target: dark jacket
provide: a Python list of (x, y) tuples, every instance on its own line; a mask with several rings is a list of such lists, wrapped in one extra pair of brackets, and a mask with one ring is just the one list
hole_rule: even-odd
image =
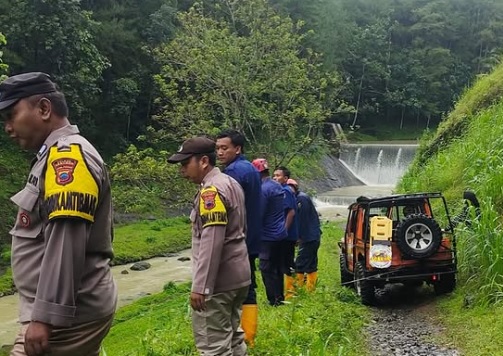
[(240, 184), (243, 189), (245, 197), (246, 219), (246, 242), (249, 255), (253, 256), (257, 256), (260, 250), (261, 231), (262, 227), (261, 214), (261, 179), (259, 173), (248, 160), (245, 159), (243, 155), (240, 155), (223, 170), (224, 173), (232, 177)]

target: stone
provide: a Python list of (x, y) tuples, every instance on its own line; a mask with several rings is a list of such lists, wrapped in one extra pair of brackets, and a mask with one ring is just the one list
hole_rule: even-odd
[(121, 273), (122, 274), (128, 274), (130, 273), (126, 270), (122, 270)]
[(190, 261), (190, 258), (188, 257), (181, 257), (177, 259), (182, 262), (189, 261)]
[(151, 266), (151, 264), (147, 262), (143, 261), (133, 264), (130, 268), (132, 270), (137, 271), (141, 271), (149, 269)]

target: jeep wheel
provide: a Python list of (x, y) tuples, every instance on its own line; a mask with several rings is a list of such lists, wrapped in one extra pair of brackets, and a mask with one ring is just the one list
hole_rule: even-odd
[(412, 258), (425, 258), (434, 254), (440, 246), (442, 238), (442, 232), (437, 222), (433, 219), (423, 214), (414, 214), (405, 218), (397, 228), (397, 244), (403, 254)]
[(433, 284), (434, 290), (436, 295), (440, 295), (448, 293), (450, 293), (455, 289), (456, 285), (456, 280), (455, 275), (456, 274), (453, 273), (449, 274), (443, 274), (441, 275), (439, 280), (435, 281)]
[(345, 287), (349, 287), (350, 288), (354, 286), (353, 281), (353, 275), (347, 271), (346, 260), (345, 256), (342, 254), (340, 254), (340, 273), (341, 285)]
[(361, 299), (363, 305), (375, 305), (375, 285), (373, 281), (365, 278), (367, 277), (365, 272), (363, 262), (357, 262), (355, 268), (355, 288), (358, 295)]

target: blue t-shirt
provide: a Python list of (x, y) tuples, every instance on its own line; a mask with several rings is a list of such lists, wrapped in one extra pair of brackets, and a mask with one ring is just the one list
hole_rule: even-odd
[(261, 211), (263, 212), (262, 227), (262, 241), (279, 241), (284, 240), (287, 236), (287, 232), (285, 226), (285, 219), (283, 207), (284, 201), (284, 191), (280, 184), (268, 177), (262, 181), (262, 207)]
[(247, 225), (246, 236), (246, 242), (249, 255), (258, 255), (260, 251), (261, 231), (262, 220), (261, 215), (262, 200), (261, 189), (261, 180), (259, 172), (256, 169), (243, 155), (240, 155), (223, 170), (224, 173), (232, 177), (240, 184), (243, 189), (245, 197), (246, 219)]
[(282, 186), (285, 193), (284, 204), (284, 210), (285, 220), (289, 211), (292, 209), (295, 211), (295, 215), (291, 224), (288, 230), (288, 234), (287, 241), (297, 241), (299, 236), (298, 227), (297, 201), (295, 195), (287, 184)]
[(300, 240), (303, 242), (307, 242), (320, 240), (321, 234), (320, 222), (318, 213), (311, 198), (307, 194), (303, 192), (299, 192), (297, 196), (298, 208), (299, 236)]

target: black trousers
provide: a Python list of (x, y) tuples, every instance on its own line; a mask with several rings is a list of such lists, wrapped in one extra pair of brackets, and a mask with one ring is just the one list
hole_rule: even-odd
[(283, 274), (288, 276), (292, 276), (295, 271), (295, 253), (296, 241), (283, 240), (281, 243), (282, 245), (281, 249), (282, 251), (282, 270)]
[(249, 287), (247, 298), (245, 300), (243, 304), (257, 304), (256, 290), (257, 286), (256, 281), (256, 260), (257, 256), (255, 255), (249, 255), (249, 259), (251, 274), (251, 284)]
[(284, 299), (283, 288), (282, 255), (281, 248), (282, 250), (282, 242), (262, 241), (261, 246), (261, 251), (259, 257), (260, 261), (259, 265), (269, 304), (275, 306), (282, 304)]
[(318, 270), (318, 257), (317, 255), (320, 244), (319, 240), (315, 241), (312, 241), (301, 243), (299, 247), (299, 252), (295, 262), (295, 269), (297, 273), (310, 273), (314, 272)]

